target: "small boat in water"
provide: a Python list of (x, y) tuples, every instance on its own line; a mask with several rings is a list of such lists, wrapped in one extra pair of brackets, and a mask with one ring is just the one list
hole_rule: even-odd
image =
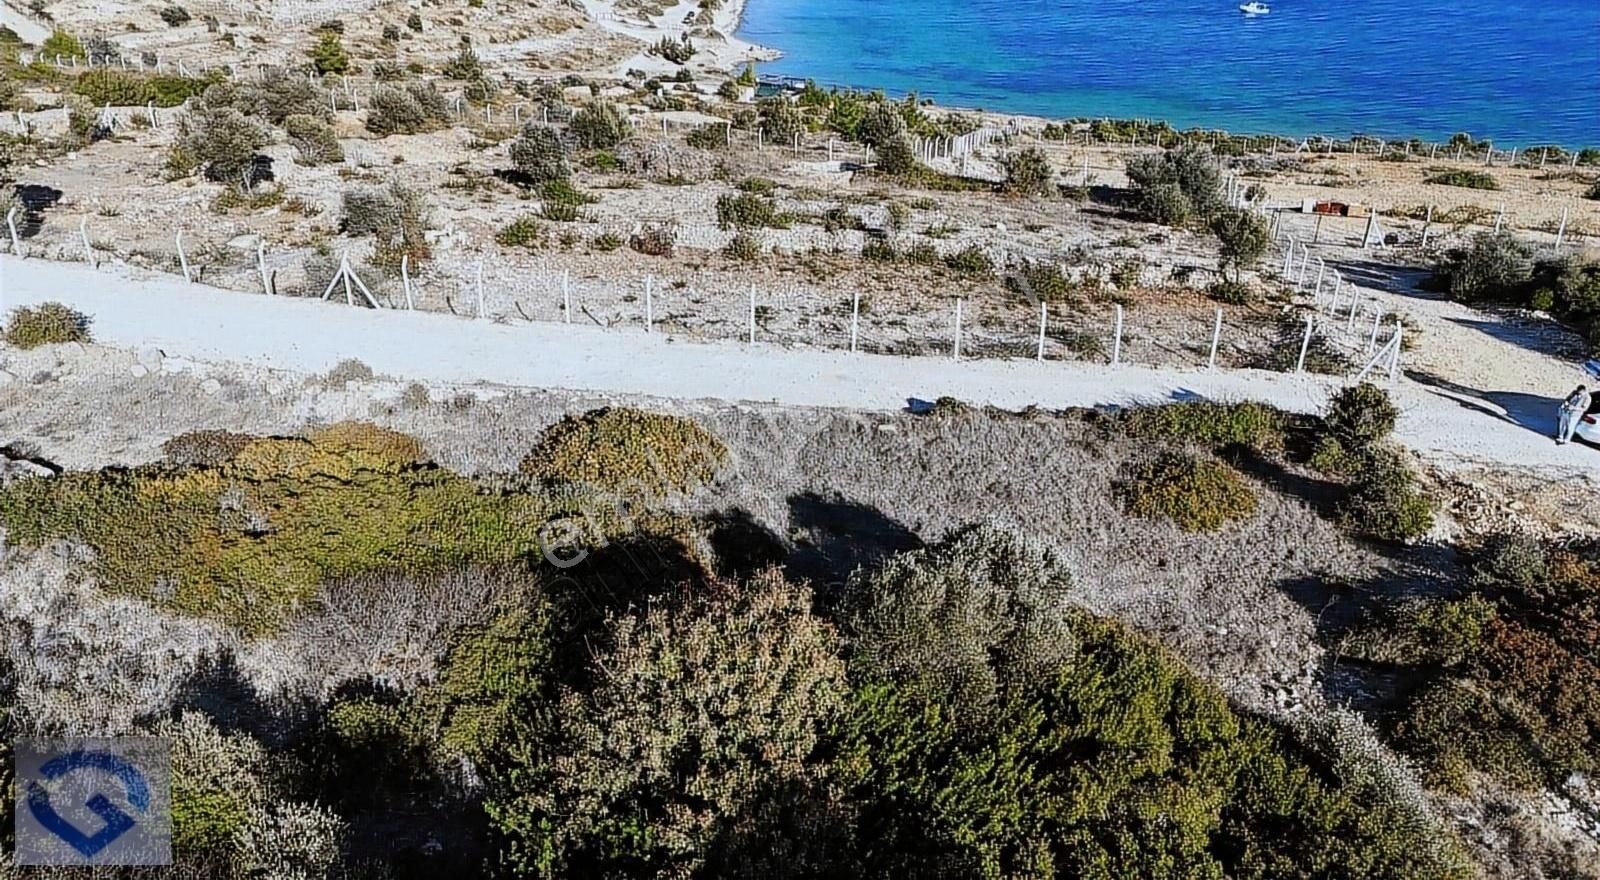
[(1265, 3), (1253, 1), (1239, 5), (1239, 10), (1247, 16), (1264, 15), (1270, 13), (1270, 7)]

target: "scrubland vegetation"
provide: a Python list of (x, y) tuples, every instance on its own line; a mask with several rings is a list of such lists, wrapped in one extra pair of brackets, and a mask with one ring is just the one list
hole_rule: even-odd
[[(669, 512), (716, 484), (733, 479), (727, 445), (700, 421), (614, 406), (557, 420), (525, 451), (519, 472), (465, 476), (433, 463), (417, 439), (367, 423), (338, 423), (287, 438), (204, 430), (174, 437), (161, 464), (11, 481), (0, 492), (13, 565), (69, 541), (94, 589), (262, 644), (300, 645), (335, 608), (363, 609), (364, 623), (334, 640), (376, 637), (418, 659), (422, 672), (385, 680), (327, 654), (352, 676), (273, 724), (288, 737), (172, 709), (162, 696), (127, 723), (177, 738), (179, 764), (197, 767), (175, 790), (179, 862), (214, 876), (256, 876), (273, 866), (364, 876), (432, 876), (443, 870), (494, 876), (1229, 876), (1471, 877), (1469, 854), (1406, 767), (1362, 726), (1325, 711), (1295, 724), (1239, 706), (1148, 635), (1086, 609), (1093, 594), (1053, 544), (980, 521), (861, 567), (834, 584), (761, 563), (763, 539), (719, 537), (728, 519)], [(1397, 693), (1379, 733), (1416, 760), (1437, 792), (1469, 791), (1480, 775), (1534, 789), (1592, 767), (1594, 695), (1553, 671), (1595, 662), (1577, 621), (1594, 577), (1584, 556), (1522, 542), (1474, 549), (1471, 577), (1447, 597), (1382, 604), (1343, 637), (1341, 650), (1366, 662), (1411, 666), (1420, 684)], [(1105, 414), (1059, 413), (1090, 428), (1085, 441), (1143, 449), (1114, 486), (1133, 516), (1227, 539), (1268, 498), (1322, 481), (1329, 495), (1305, 499), (1357, 539), (1392, 546), (1427, 527), (1396, 528), (1384, 509), (1427, 503), (1405, 458), (1386, 441), (1397, 414), (1381, 390), (1360, 385), (1337, 397), (1323, 417), (1291, 416), (1258, 404), (1184, 403)], [(9, 716), (24, 729), (51, 729), (29, 672)], [(950, 405), (905, 427), (1026, 418)], [(1405, 474), (1403, 485), (1373, 477), (1378, 458)]]

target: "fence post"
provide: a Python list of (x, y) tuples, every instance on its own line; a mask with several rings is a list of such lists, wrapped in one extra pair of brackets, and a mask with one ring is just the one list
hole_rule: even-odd
[(1120, 364), (1120, 353), (1122, 338), (1124, 318), (1124, 311), (1121, 304), (1115, 304), (1115, 311), (1114, 337), (1111, 364), (1116, 365)]
[(90, 244), (86, 226), (87, 222), (86, 218), (80, 218), (80, 239), (85, 251), (85, 259), (93, 269), (95, 262), (92, 248)]
[(570, 290), (570, 274), (569, 270), (563, 270), (562, 277), (563, 312), (564, 322), (570, 324), (572, 320), (572, 310)]
[(8, 211), (6, 218), (7, 225), (10, 237), (12, 254), (19, 257), (22, 255), (19, 237), (15, 223), (16, 208), (12, 207)]
[(749, 342), (754, 345), (756, 338), (756, 289), (753, 283), (749, 290), (748, 319), (748, 328)]
[(1560, 224), (1558, 231), (1554, 248), (1555, 252), (1559, 254), (1562, 248), (1566, 226), (1567, 228), (1569, 208), (1564, 206)]
[(1287, 237), (1288, 244), (1283, 265), (1282, 272), (1286, 279), (1292, 279), (1292, 274), (1293, 259), (1295, 248), (1295, 241), (1293, 235), (1289, 234)]
[(1499, 233), (1501, 230), (1505, 212), (1505, 205), (1503, 202), (1498, 212), (1494, 228), (1494, 232)]
[(1353, 330), (1355, 316), (1357, 312), (1359, 299), (1360, 299), (1359, 292), (1353, 285), (1352, 294), (1352, 299), (1347, 319), (1346, 333), (1354, 331)]
[(182, 271), (187, 283), (193, 281), (188, 260), (183, 247), (183, 231), (179, 230), (176, 234), (176, 245)]
[(273, 293), (264, 260), (264, 243), (262, 239), (258, 237), (257, 255), (258, 267), (258, 272), (262, 281), (264, 294), (269, 295)]
[(414, 310), (414, 301), (413, 290), (409, 274), (409, 254), (402, 254), (402, 278), (407, 310)]
[(1431, 225), (1434, 208), (1434, 206), (1430, 204), (1427, 209), (1421, 243), (1421, 248), (1426, 250), (1431, 229)]
[(481, 259), (477, 261), (475, 273), (475, 290), (476, 318), (482, 320), (484, 316), (483, 275), (483, 264)]
[(1323, 280), (1326, 270), (1326, 265), (1324, 260), (1318, 257), (1319, 267), (1315, 282), (1314, 302), (1320, 299)]
[(1370, 356), (1376, 347), (1376, 340), (1379, 332), (1382, 315), (1381, 309), (1374, 309), (1373, 321), (1366, 352)]
[(1216, 365), (1216, 358), (1219, 345), (1223, 314), (1222, 309), (1218, 308), (1215, 313), (1213, 330), (1208, 359), (1208, 369), (1215, 369)]
[(1045, 344), (1048, 314), (1047, 311), (1047, 303), (1041, 301), (1040, 306), (1040, 319), (1036, 360), (1043, 362), (1044, 358), (1044, 348)]
[(853, 353), (857, 351), (859, 315), (859, 290), (853, 291), (852, 306), (852, 312), (850, 330), (850, 351)]
[(1393, 349), (1391, 353), (1388, 368), (1388, 378), (1390, 382), (1394, 381), (1397, 374), (1399, 357), (1402, 346), (1402, 339), (1403, 325), (1397, 320), (1395, 327), (1395, 331), (1392, 342)]
[(646, 313), (645, 317), (646, 333), (653, 333), (653, 276), (647, 275), (645, 285)]
[(1306, 321), (1306, 327), (1297, 359), (1295, 371), (1298, 375), (1304, 372), (1304, 366), (1308, 351), (1313, 331), (1313, 327), (1314, 317), (1308, 315)]
[(961, 334), (963, 300), (958, 298), (956, 305), (952, 354), (953, 359), (960, 360)]

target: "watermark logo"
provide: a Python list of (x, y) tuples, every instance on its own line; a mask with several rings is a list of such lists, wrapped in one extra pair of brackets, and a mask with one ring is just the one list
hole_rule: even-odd
[(163, 865), (171, 863), (169, 752), (165, 740), (143, 737), (105, 739), (27, 739), (16, 744), (16, 864), (23, 865)]

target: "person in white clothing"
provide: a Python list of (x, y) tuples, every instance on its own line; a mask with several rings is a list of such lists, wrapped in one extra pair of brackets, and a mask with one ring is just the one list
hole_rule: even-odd
[(1592, 397), (1586, 386), (1580, 385), (1564, 400), (1559, 410), (1556, 444), (1564, 444), (1570, 441), (1581, 419), (1588, 411), (1592, 403)]

